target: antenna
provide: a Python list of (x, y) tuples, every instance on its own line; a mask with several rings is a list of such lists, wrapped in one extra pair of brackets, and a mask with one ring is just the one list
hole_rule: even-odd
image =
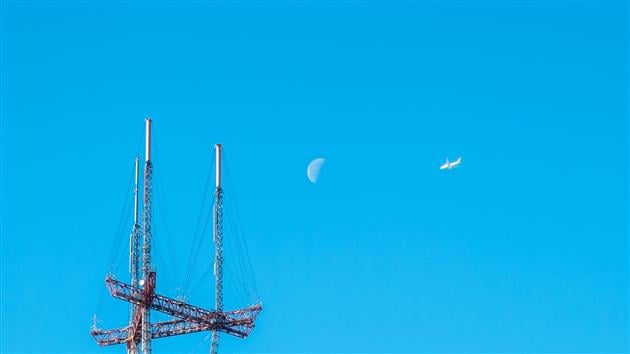
[[(194, 306), (182, 301), (164, 296), (155, 292), (156, 280), (156, 273), (151, 267), (151, 251), (152, 191), (151, 130), (152, 121), (147, 117), (145, 121), (146, 138), (143, 195), (143, 218), (141, 227), (138, 220), (138, 197), (139, 159), (136, 158), (136, 175), (134, 203), (134, 226), (131, 238), (130, 259), (131, 285), (117, 280), (111, 274), (106, 277), (106, 286), (113, 297), (132, 303), (131, 319), (126, 327), (104, 330), (97, 328), (95, 322), (90, 332), (100, 346), (126, 344), (128, 354), (137, 354), (140, 343), (142, 348), (142, 354), (151, 354), (151, 339), (205, 331), (212, 331), (211, 354), (217, 354), (220, 331), (239, 338), (248, 337), (254, 327), (256, 318), (262, 309), (261, 303), (244, 308), (223, 312), (223, 305), (223, 191), (221, 185), (221, 158), (222, 148), (220, 144), (215, 145), (216, 161), (216, 189), (214, 210), (215, 272), (215, 291), (216, 309), (213, 311)], [(150, 323), (150, 313), (151, 309), (173, 317), (169, 320), (155, 323)], [(141, 272), (142, 280), (139, 274), (139, 240), (141, 230), (143, 235)]]
[[(135, 172), (134, 195), (134, 221), (130, 237), (130, 265), (129, 269), (131, 276), (131, 286), (138, 286), (140, 274), (139, 264), (139, 239), (141, 231), (138, 219), (139, 183), (139, 157), (135, 157)], [(134, 319), (138, 314), (139, 309), (138, 304), (130, 303), (130, 313), (129, 326), (133, 326)], [(128, 354), (137, 354), (139, 342), (134, 340), (128, 343)]]
[[(151, 243), (152, 199), (152, 164), (150, 156), (151, 150), (151, 126), (152, 122), (151, 118), (145, 118), (145, 125), (146, 136), (145, 143), (145, 159), (144, 182), (143, 205), (143, 242), (142, 269), (145, 291), (145, 295), (149, 296), (155, 283), (151, 281), (152, 276), (151, 271)], [(142, 350), (142, 354), (151, 354), (151, 334), (150, 307), (148, 303), (143, 305), (142, 314), (142, 328), (141, 332)]]
[[(223, 312), (223, 234), (222, 230), (223, 218), (223, 191), (221, 185), (221, 160), (222, 148), (221, 144), (215, 144), (216, 162), (216, 188), (215, 197), (214, 220), (214, 230), (215, 252), (214, 268), (215, 272), (215, 308), (217, 312)], [(219, 331), (214, 330), (212, 334), (210, 354), (217, 354), (220, 337)]]

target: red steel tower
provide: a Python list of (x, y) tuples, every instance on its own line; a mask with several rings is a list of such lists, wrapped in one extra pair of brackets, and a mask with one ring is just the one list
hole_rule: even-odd
[[(222, 147), (219, 143), (215, 145), (216, 161), (216, 181), (214, 213), (214, 230), (215, 255), (214, 259), (215, 281), (215, 310), (208, 310), (174, 299), (156, 293), (156, 273), (151, 266), (152, 171), (151, 150), (151, 119), (147, 118), (145, 122), (146, 136), (143, 193), (143, 219), (141, 228), (138, 219), (138, 193), (139, 159), (136, 157), (134, 199), (134, 223), (130, 237), (130, 262), (131, 284), (123, 283), (109, 274), (104, 282), (113, 297), (129, 302), (131, 306), (129, 324), (125, 327), (107, 330), (99, 329), (95, 323), (90, 332), (99, 345), (104, 346), (126, 343), (128, 354), (137, 354), (140, 347), (143, 354), (151, 354), (151, 343), (152, 339), (204, 331), (212, 331), (211, 354), (217, 354), (218, 350), (220, 331), (241, 338), (247, 337), (254, 328), (256, 317), (263, 308), (260, 303), (245, 308), (223, 312), (223, 190), (221, 184), (221, 157)], [(151, 309), (172, 316), (173, 320), (151, 323)], [(143, 235), (142, 250), (142, 266), (139, 268), (139, 240), (141, 230)], [(138, 279), (142, 270), (142, 279)]]

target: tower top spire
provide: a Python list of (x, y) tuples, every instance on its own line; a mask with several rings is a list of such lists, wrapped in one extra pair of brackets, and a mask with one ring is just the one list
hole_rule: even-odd
[(220, 144), (215, 144), (216, 162), (216, 189), (221, 188), (221, 163), (222, 145)]
[(151, 158), (151, 129), (152, 119), (148, 116), (145, 120), (146, 135), (145, 144), (145, 160), (146, 162), (150, 162)]

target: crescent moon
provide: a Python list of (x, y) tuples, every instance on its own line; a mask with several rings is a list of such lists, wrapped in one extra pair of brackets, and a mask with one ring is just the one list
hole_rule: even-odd
[(325, 158), (317, 158), (312, 161), (309, 164), (307, 168), (307, 176), (310, 182), (314, 184), (316, 183), (320, 173), (322, 167), (325, 162)]

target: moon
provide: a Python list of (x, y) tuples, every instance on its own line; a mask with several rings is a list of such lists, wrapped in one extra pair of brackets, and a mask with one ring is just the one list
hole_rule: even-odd
[(310, 182), (314, 184), (316, 183), (320, 173), (322, 167), (325, 162), (325, 158), (316, 158), (310, 162), (307, 168), (307, 176)]

